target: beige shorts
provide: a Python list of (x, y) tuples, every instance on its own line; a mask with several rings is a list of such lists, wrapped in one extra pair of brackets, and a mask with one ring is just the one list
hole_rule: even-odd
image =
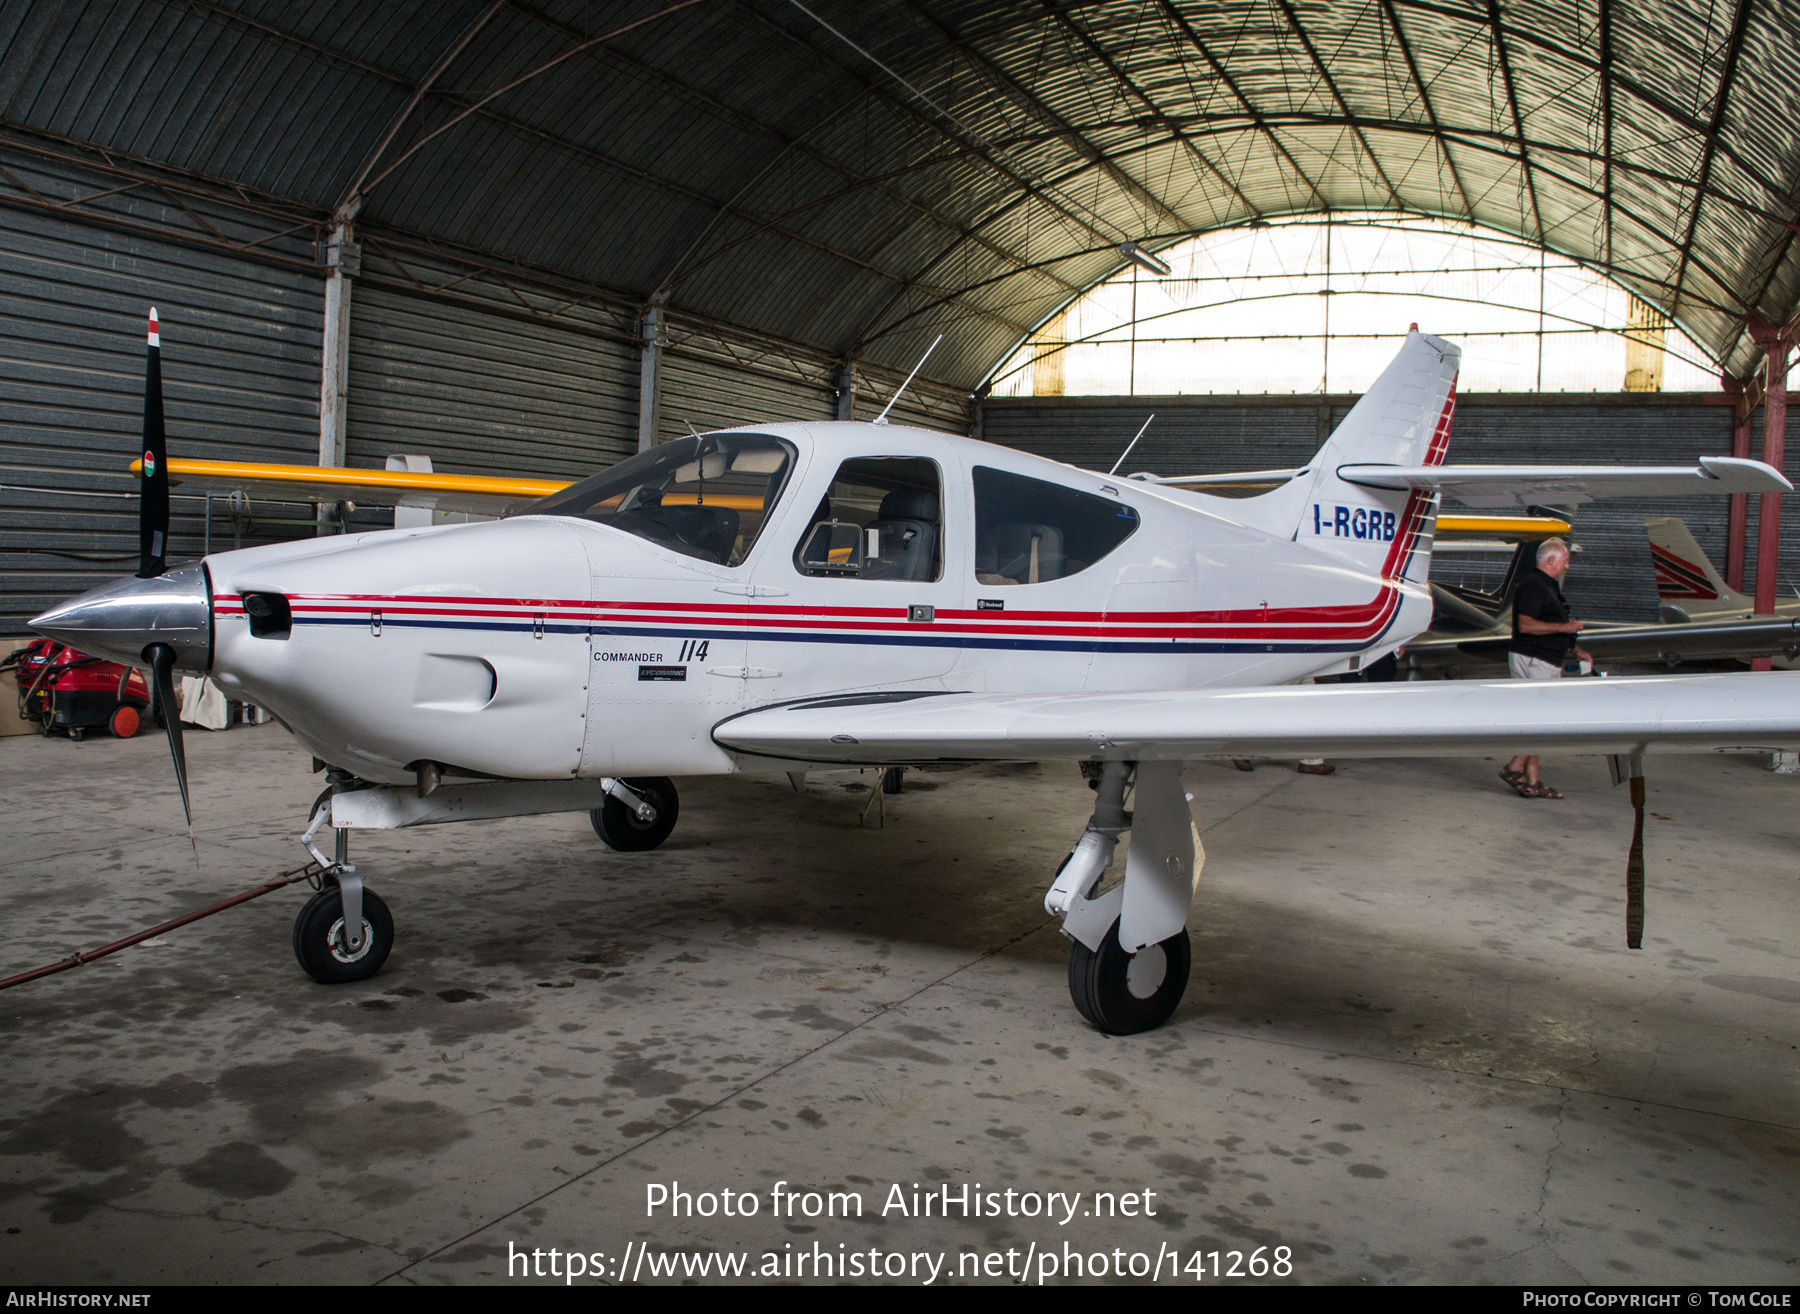
[(1561, 666), (1522, 654), (1509, 652), (1509, 668), (1511, 677), (1517, 679), (1537, 680), (1562, 678), (1563, 670)]

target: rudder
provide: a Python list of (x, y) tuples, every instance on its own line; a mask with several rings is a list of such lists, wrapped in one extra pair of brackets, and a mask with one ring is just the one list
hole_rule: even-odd
[(1386, 577), (1424, 581), (1429, 562), (1429, 540), (1437, 509), (1436, 494), (1368, 488), (1343, 481), (1336, 471), (1348, 464), (1437, 465), (1443, 462), (1450, 441), (1460, 349), (1450, 342), (1412, 330), (1393, 361), (1322, 446), (1307, 469), (1282, 488), (1244, 505), (1261, 527)]

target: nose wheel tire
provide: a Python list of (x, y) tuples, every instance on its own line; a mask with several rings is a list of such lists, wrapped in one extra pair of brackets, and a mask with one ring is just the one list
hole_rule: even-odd
[(322, 984), (343, 984), (369, 979), (379, 971), (392, 949), (395, 928), (389, 909), (377, 895), (365, 888), (362, 897), (363, 940), (355, 951), (347, 947), (340, 890), (331, 883), (311, 898), (296, 917), (293, 935), (294, 951), (301, 966), (312, 979)]
[(621, 852), (640, 852), (655, 849), (667, 839), (675, 827), (679, 809), (677, 792), (670, 778), (623, 778), (622, 783), (645, 799), (657, 811), (654, 819), (647, 822), (640, 820), (633, 808), (608, 794), (601, 807), (591, 810), (590, 817), (595, 832), (608, 847)]
[(1172, 1014), (1184, 995), (1191, 968), (1191, 945), (1186, 927), (1157, 944), (1147, 946), (1135, 956), (1127, 953), (1119, 943), (1117, 919), (1108, 930), (1099, 950), (1094, 952), (1078, 941), (1072, 945), (1069, 967), (1069, 988), (1077, 1009), (1095, 1028), (1112, 1035), (1129, 1035), (1151, 1030), (1163, 1024)]

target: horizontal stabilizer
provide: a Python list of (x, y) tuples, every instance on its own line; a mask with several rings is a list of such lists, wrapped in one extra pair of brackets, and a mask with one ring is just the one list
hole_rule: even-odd
[(1132, 480), (1167, 486), (1202, 488), (1215, 486), (1235, 488), (1274, 487), (1307, 472), (1304, 468), (1296, 467), (1265, 470), (1165, 477), (1144, 473), (1129, 475)]
[(1448, 681), (1155, 691), (1129, 693), (885, 695), (818, 699), (741, 714), (715, 726), (714, 740), (730, 751), (799, 762), (875, 765), (962, 761), (1059, 759), (1188, 760), (1215, 757), (1427, 757), (1519, 752), (1574, 753), (1690, 752), (1800, 749), (1800, 673), (1738, 673), (1549, 681)]
[(1414, 466), (1344, 465), (1336, 473), (1346, 482), (1376, 489), (1437, 491), (1470, 507), (1487, 508), (1579, 504), (1602, 498), (1705, 494), (1778, 493), (1793, 491), (1790, 481), (1764, 462), (1739, 458), (1703, 456), (1692, 466), (1629, 467), (1625, 466), (1430, 465)]

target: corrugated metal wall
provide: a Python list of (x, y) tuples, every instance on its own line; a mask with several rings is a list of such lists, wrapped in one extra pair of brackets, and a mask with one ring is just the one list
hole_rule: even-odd
[[(55, 601), (135, 569), (137, 554), (136, 480), (127, 472), (141, 435), (145, 321), (149, 305), (159, 309), (170, 456), (316, 462), (321, 283), (307, 273), (45, 213), (0, 206), (0, 303), (0, 634), (24, 634), (24, 621)], [(49, 197), (104, 190), (107, 181), (57, 173), (36, 162), (8, 159), (7, 166)], [(174, 490), (171, 555), (188, 558), (200, 554), (203, 504)], [(266, 523), (251, 529), (253, 542), (299, 533), (299, 529)]]
[[(967, 434), (971, 426), (971, 399), (966, 392), (947, 388), (925, 379), (915, 378), (895, 404), (889, 416), (891, 423), (909, 425), (938, 432)], [(905, 381), (905, 374), (884, 370), (872, 371), (859, 364), (856, 371), (856, 401), (853, 418), (862, 421), (873, 420)]]
[(803, 370), (786, 361), (734, 361), (704, 339), (678, 339), (664, 351), (659, 436), (662, 442), (689, 434), (688, 424), (702, 432), (759, 423), (830, 420), (835, 417), (836, 393), (822, 375)]
[[(1150, 412), (1158, 418), (1120, 469), (1170, 475), (1303, 465), (1349, 409), (1354, 398), (1087, 397), (988, 399), (982, 411), (983, 438), (1090, 469), (1108, 470)], [(1603, 399), (1474, 394), (1459, 398), (1450, 460), (1464, 462), (1598, 461), (1656, 464), (1689, 462), (1701, 454), (1729, 454), (1732, 412), (1699, 396), (1626, 394)], [(1643, 524), (1646, 514), (1682, 515), (1722, 572), (1725, 558), (1727, 500), (1719, 497), (1608, 500), (1587, 505), (1576, 518), (1575, 540), (1583, 547), (1565, 587), (1577, 610), (1595, 618), (1654, 620), (1658, 605)], [(1445, 553), (1434, 562), (1435, 578), (1476, 583), (1497, 576), (1502, 559)], [(1781, 593), (1791, 596), (1800, 578), (1800, 504), (1784, 509)], [(1789, 416), (1789, 451), (1800, 438), (1800, 415)], [(1751, 500), (1750, 569), (1753, 573), (1756, 500)], [(1753, 452), (1760, 450), (1760, 413), (1753, 434)]]
[(639, 351), (618, 336), (484, 310), (465, 302), (412, 294), (364, 278), (353, 290), (346, 432), (349, 464), (380, 467), (390, 453), (428, 454), (439, 472), (582, 478), (635, 452)]

